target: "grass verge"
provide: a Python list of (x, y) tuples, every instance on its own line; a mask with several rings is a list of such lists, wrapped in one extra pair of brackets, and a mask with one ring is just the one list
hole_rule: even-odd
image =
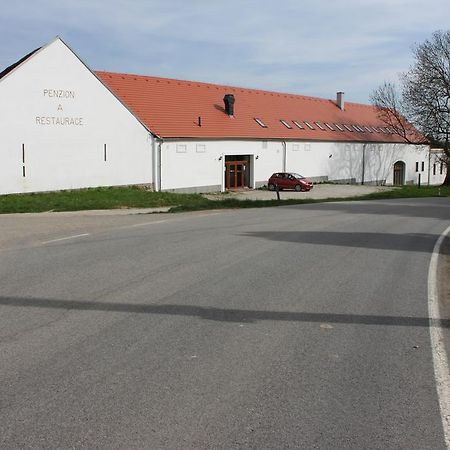
[(176, 212), (215, 209), (269, 207), (274, 206), (337, 201), (366, 200), (424, 197), (450, 197), (450, 187), (437, 186), (417, 188), (417, 186), (403, 186), (405, 187), (360, 196), (343, 198), (311, 199), (305, 198), (301, 199), (269, 200), (239, 200), (235, 198), (226, 198), (222, 200), (209, 200), (198, 194), (181, 194), (162, 192), (149, 192), (136, 187), (118, 188), (100, 188), (44, 193), (0, 195), (0, 214), (14, 213), (54, 211), (74, 211), (81, 210), (170, 207), (170, 212)]

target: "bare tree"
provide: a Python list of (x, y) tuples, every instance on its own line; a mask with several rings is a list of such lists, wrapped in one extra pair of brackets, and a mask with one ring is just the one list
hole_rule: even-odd
[(372, 103), (378, 108), (380, 119), (407, 142), (412, 143), (430, 143), (444, 149), (440, 161), (446, 165), (447, 170), (444, 184), (450, 186), (450, 30), (445, 32), (439, 30), (432, 34), (432, 38), (417, 46), (413, 49), (414, 62), (410, 70), (400, 76), (401, 92), (397, 91), (395, 85), (386, 82), (373, 92), (371, 99)]

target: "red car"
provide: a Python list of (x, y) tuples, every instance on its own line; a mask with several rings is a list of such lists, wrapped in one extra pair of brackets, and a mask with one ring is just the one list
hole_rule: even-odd
[(310, 191), (313, 187), (313, 182), (299, 174), (295, 173), (280, 172), (272, 174), (268, 181), (268, 189), (272, 191), (276, 189), (277, 185), (279, 190), (286, 189), (294, 189), (299, 192), (302, 191)]

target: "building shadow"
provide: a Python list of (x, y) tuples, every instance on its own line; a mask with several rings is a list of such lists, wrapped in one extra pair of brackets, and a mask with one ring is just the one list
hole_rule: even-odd
[(446, 221), (450, 221), (450, 197), (438, 199), (436, 198), (414, 199), (414, 205), (411, 204), (411, 199), (379, 200), (347, 202), (332, 202), (304, 204), (297, 206), (286, 206), (290, 208), (298, 208), (303, 210), (322, 211), (335, 211), (344, 213), (357, 214), (392, 215), (410, 217), (434, 218)]
[[(432, 253), (435, 244), (439, 236), (432, 234), (414, 233), (402, 234), (380, 233), (356, 232), (300, 231), (255, 231), (241, 234), (241, 236), (260, 238), (274, 241), (331, 246), (355, 247), (371, 249), (418, 252)], [(445, 246), (440, 249), (443, 254), (448, 254), (448, 247)]]
[(101, 302), (36, 298), (0, 297), (0, 305), (15, 307), (22, 307), (53, 309), (75, 310), (157, 315), (180, 316), (194, 317), (206, 320), (225, 322), (254, 323), (261, 321), (275, 321), (309, 323), (330, 323), (339, 324), (362, 325), (401, 326), (412, 327), (433, 327), (450, 328), (450, 320), (423, 317), (347, 314), (282, 311), (253, 310), (241, 309), (229, 309), (203, 306), (168, 304), (144, 304)]

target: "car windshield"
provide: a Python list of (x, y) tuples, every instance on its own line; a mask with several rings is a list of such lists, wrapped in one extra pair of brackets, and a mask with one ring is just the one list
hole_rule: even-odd
[(298, 179), (304, 179), (305, 177), (297, 173), (292, 173), (293, 176)]

